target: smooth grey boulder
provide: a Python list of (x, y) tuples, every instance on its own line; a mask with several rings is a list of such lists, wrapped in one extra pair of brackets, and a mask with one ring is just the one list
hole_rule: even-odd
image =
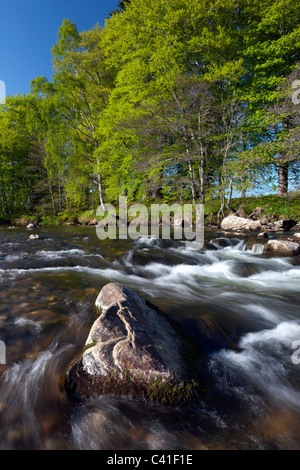
[(168, 317), (151, 304), (147, 302), (131, 290), (120, 284), (114, 283), (108, 283), (101, 291), (96, 301), (96, 307), (100, 314), (91, 328), (83, 354), (71, 365), (66, 375), (66, 387), (69, 392), (86, 398), (106, 394), (126, 395), (164, 403), (178, 403), (197, 394), (203, 376), (202, 372), (204, 355), (198, 347), (190, 338), (185, 336), (178, 325), (170, 321)]
[(299, 243), (294, 242), (286, 240), (269, 240), (265, 247), (266, 252), (270, 253), (274, 253), (290, 255), (295, 255), (300, 254), (300, 247)]
[(259, 221), (255, 221), (247, 218), (239, 217), (235, 215), (230, 215), (226, 217), (225, 217), (221, 223), (221, 229), (224, 230), (247, 230), (245, 231), (260, 230), (261, 228), (261, 222)]

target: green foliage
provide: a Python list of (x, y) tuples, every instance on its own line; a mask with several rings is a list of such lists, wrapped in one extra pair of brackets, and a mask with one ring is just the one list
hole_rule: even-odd
[(300, 25), (298, 0), (147, 0), (123, 0), (109, 17), (103, 29), (98, 24), (88, 31), (79, 32), (75, 24), (65, 18), (58, 32), (57, 41), (53, 48), (53, 77), (50, 81), (43, 77), (32, 79), (30, 95), (9, 97), (6, 104), (0, 108), (0, 216), (5, 219), (25, 213), (34, 213), (43, 218), (44, 223), (74, 220), (86, 211), (95, 212), (98, 205), (117, 201), (120, 195), (126, 195), (129, 202), (206, 202), (206, 206), (218, 207), (219, 217), (236, 204), (230, 200), (232, 191), (252, 190), (259, 183), (274, 184), (274, 165), (280, 172), (279, 190), (286, 195), (288, 178), (299, 177), (299, 108), (291, 104), (291, 85), (297, 77), (300, 60)]
[[(284, 197), (275, 195), (269, 195), (255, 196), (244, 198), (233, 198), (231, 202), (231, 207), (233, 211), (240, 211), (246, 215), (244, 216), (250, 216), (258, 207), (262, 209), (261, 217), (266, 217), (271, 221), (276, 221), (285, 218), (292, 219), (299, 223), (300, 219), (300, 193), (296, 191), (289, 193), (288, 197)], [(217, 223), (217, 216), (220, 206), (220, 200), (214, 199), (212, 206), (213, 217), (212, 222)], [(208, 219), (211, 209), (207, 203), (205, 210), (205, 214)], [(224, 213), (227, 215), (231, 212), (227, 209)]]

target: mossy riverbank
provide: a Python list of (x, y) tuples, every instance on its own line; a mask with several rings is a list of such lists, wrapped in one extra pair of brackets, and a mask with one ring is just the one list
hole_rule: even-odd
[[(300, 191), (289, 193), (288, 197), (283, 197), (275, 195), (253, 196), (245, 198), (232, 198), (230, 205), (232, 212), (236, 212), (243, 217), (250, 217), (254, 212), (257, 219), (267, 218), (270, 222), (288, 218), (299, 222), (300, 218)], [(86, 209), (84, 210), (70, 211), (65, 211), (56, 215), (52, 214), (41, 214), (35, 213), (19, 214), (6, 219), (0, 219), (0, 224), (7, 225), (16, 225), (25, 226), (32, 221), (44, 226), (50, 226), (70, 224), (95, 225), (95, 221), (97, 220), (96, 209)], [(220, 208), (220, 201), (216, 199), (205, 204), (205, 225), (217, 224), (218, 220), (218, 212)], [(144, 201), (145, 206), (150, 209), (151, 204), (162, 204), (164, 201)], [(223, 214), (228, 215), (231, 211), (226, 208)], [(118, 204), (115, 203), (116, 212), (118, 215)]]

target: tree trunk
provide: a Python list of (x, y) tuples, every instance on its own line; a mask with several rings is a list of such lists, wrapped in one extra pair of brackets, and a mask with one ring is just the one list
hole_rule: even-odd
[[(200, 194), (200, 203), (204, 205), (205, 203), (205, 153), (202, 136), (203, 132), (202, 131), (202, 118), (201, 113), (202, 112), (198, 111), (198, 131), (200, 139), (199, 145), (200, 155), (199, 179), (200, 187), (199, 196)], [(195, 137), (192, 133), (194, 141), (196, 141)]]
[(100, 174), (97, 175), (98, 179), (98, 188), (100, 203), (103, 210), (106, 211), (106, 206), (104, 202), (103, 195), (102, 185), (101, 178)]
[(200, 193), (200, 203), (204, 205), (205, 203), (205, 159), (203, 154), (201, 155), (199, 171)]
[(4, 185), (3, 180), (0, 180), (0, 186), (1, 196), (3, 211), (4, 215), (6, 216), (8, 215), (8, 211), (7, 200), (6, 198)]
[(56, 210), (53, 191), (51, 180), (49, 173), (48, 174), (48, 182), (49, 188), (51, 199), (53, 214), (56, 215)]
[(229, 195), (228, 199), (226, 203), (226, 207), (229, 211), (233, 212), (233, 211), (230, 206), (231, 201), (232, 197), (233, 187), (233, 180), (231, 177), (229, 187)]
[[(98, 174), (96, 175), (97, 177), (98, 190), (100, 203), (103, 210), (104, 211), (106, 211), (106, 206), (104, 202), (103, 193), (102, 181), (100, 171), (100, 162), (98, 156), (97, 157), (97, 166)], [(97, 151), (97, 147), (98, 145), (96, 141), (95, 140), (95, 148)]]
[(221, 205), (220, 210), (219, 210), (217, 215), (218, 219), (218, 224), (220, 220), (220, 216), (224, 217), (225, 197), (226, 186), (227, 178), (227, 149), (226, 151), (223, 160), (222, 170), (221, 177), (221, 184), (220, 197)]
[(282, 196), (287, 197), (288, 193), (288, 178), (289, 162), (285, 163), (283, 163), (279, 164), (278, 169), (278, 178), (279, 182), (278, 187), (278, 196)]
[(220, 222), (221, 215), (223, 218), (224, 216), (225, 198), (225, 188), (223, 187), (221, 191), (220, 199), (221, 205), (221, 206), (217, 214), (217, 218), (219, 224)]
[(59, 173), (58, 175), (58, 188), (59, 204), (59, 212), (61, 213), (63, 210), (62, 193), (61, 190), (61, 178)]
[(196, 208), (197, 200), (195, 180), (194, 172), (193, 168), (192, 163), (191, 161), (188, 161), (189, 173), (191, 190), (192, 194), (192, 201), (195, 208)]

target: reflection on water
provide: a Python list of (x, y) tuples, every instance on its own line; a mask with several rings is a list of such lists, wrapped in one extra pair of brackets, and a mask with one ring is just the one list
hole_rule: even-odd
[[(299, 417), (300, 411), (300, 366), (292, 363), (292, 342), (300, 339), (299, 304), (299, 284), (300, 278), (299, 257), (275, 258), (263, 254), (261, 246), (246, 252), (244, 242), (236, 239), (225, 239), (216, 233), (207, 233), (210, 242), (204, 250), (192, 250), (184, 242), (152, 239), (99, 241), (93, 227), (57, 227), (38, 230), (44, 239), (30, 240), (27, 229), (0, 229), (0, 340), (5, 341), (7, 352), (7, 366), (0, 366), (0, 449), (185, 449), (297, 449), (300, 445)], [(191, 409), (168, 409), (143, 405), (125, 398), (104, 397), (82, 403), (73, 403), (65, 393), (62, 379), (67, 366), (82, 348), (95, 317), (93, 304), (102, 286), (111, 281), (121, 282), (158, 306), (197, 338), (197, 320), (202, 315), (211, 315), (242, 349), (240, 353), (223, 350), (210, 355), (207, 366), (211, 384), (210, 394)]]

